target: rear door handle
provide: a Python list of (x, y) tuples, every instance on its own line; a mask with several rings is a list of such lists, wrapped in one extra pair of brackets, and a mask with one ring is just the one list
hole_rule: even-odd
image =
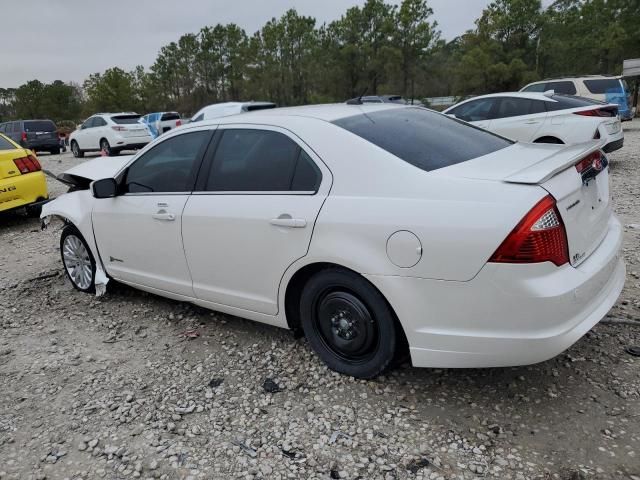
[(306, 220), (302, 219), (291, 218), (291, 216), (287, 214), (283, 214), (277, 218), (270, 220), (270, 224), (276, 226), (280, 227), (295, 228), (302, 228), (306, 227)]
[(157, 212), (159, 213), (152, 214), (152, 218), (157, 220), (166, 221), (174, 221), (176, 217), (175, 214), (162, 211)]
[(524, 123), (528, 125), (539, 124), (540, 122), (541, 121), (530, 120), (531, 121), (527, 121)]

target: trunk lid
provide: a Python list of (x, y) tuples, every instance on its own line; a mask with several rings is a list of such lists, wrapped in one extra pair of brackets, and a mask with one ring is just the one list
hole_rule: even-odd
[[(606, 235), (610, 217), (612, 213), (609, 192), (609, 176), (608, 161), (600, 149), (602, 145), (598, 141), (568, 146), (560, 145), (526, 144), (517, 144), (489, 155), (437, 171), (444, 175), (453, 175), (468, 178), (499, 181), (518, 184), (539, 185), (554, 197), (566, 229), (569, 247), (569, 255), (572, 266), (577, 266), (589, 257)], [(585, 171), (579, 173), (575, 165), (591, 155), (593, 160)]]

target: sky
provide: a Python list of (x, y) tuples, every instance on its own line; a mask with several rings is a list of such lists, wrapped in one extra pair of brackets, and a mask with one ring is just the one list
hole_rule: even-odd
[[(91, 74), (115, 66), (131, 71), (137, 64), (148, 67), (153, 64), (160, 48), (187, 33), (197, 33), (203, 26), (236, 22), (251, 35), (273, 17), (279, 17), (290, 8), (296, 8), (299, 14), (315, 17), (319, 24), (337, 19), (351, 6), (364, 4), (364, 0), (22, 0), (7, 2), (3, 7), (3, 20), (0, 32), (0, 88), (16, 87), (35, 78), (47, 83), (56, 80), (81, 82)], [(489, 0), (429, 0), (444, 39), (450, 40), (472, 28)]]

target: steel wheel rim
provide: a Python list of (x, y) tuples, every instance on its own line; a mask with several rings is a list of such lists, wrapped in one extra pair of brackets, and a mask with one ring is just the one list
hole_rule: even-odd
[(92, 266), (89, 254), (83, 242), (76, 235), (68, 235), (63, 242), (62, 253), (64, 265), (67, 272), (73, 283), (81, 289), (86, 290), (91, 286), (92, 278)]
[(322, 343), (331, 353), (342, 361), (352, 364), (362, 364), (370, 360), (375, 354), (380, 341), (378, 325), (369, 309), (358, 297), (347, 291), (341, 290), (328, 290), (319, 295), (315, 302), (313, 312), (313, 325)]

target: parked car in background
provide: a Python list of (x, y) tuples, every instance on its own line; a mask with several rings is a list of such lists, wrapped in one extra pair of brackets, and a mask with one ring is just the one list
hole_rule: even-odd
[(580, 143), (595, 139), (602, 141), (604, 152), (610, 152), (623, 147), (624, 135), (618, 115), (618, 107), (614, 104), (606, 104), (590, 99), (558, 94), (552, 92), (532, 93), (525, 92), (492, 94), (471, 98), (442, 112), (508, 138), (523, 142), (569, 144)]
[(47, 184), (45, 176), (35, 155), (32, 151), (24, 148), (4, 135), (0, 133), (0, 213), (19, 208), (25, 208), (28, 216), (39, 217), (42, 205), (48, 198)]
[(141, 123), (145, 124), (149, 129), (153, 138), (157, 138), (158, 136), (182, 125), (182, 122), (180, 114), (176, 112), (158, 112), (145, 115), (140, 119)]
[(0, 124), (0, 132), (11, 139), (22, 147), (29, 149), (35, 152), (46, 151), (55, 154), (60, 154), (60, 145), (56, 126), (53, 121), (46, 119), (41, 120), (20, 120), (8, 122)]
[(553, 90), (557, 93), (577, 96), (589, 98), (610, 104), (617, 104), (620, 117), (622, 121), (632, 120), (634, 113), (632, 110), (632, 100), (630, 91), (627, 83), (622, 77), (614, 76), (591, 75), (591, 76), (561, 78), (541, 81), (529, 84), (520, 90), (522, 92), (542, 92)]
[(147, 126), (139, 122), (141, 115), (131, 112), (121, 113), (98, 113), (88, 119), (75, 131), (70, 135), (69, 142), (71, 150), (76, 158), (84, 157), (85, 152), (98, 151), (104, 151), (109, 156), (116, 156), (123, 150), (134, 150), (142, 148), (154, 140)]
[(422, 102), (415, 100), (408, 100), (403, 97), (399, 95), (375, 95), (371, 96), (367, 96), (357, 97), (349, 100), (345, 103), (353, 105), (354, 104), (377, 103), (391, 103), (403, 105), (423, 106)]
[(42, 217), (61, 216), (67, 223), (60, 237), (63, 267), (76, 289), (87, 292), (111, 278), (150, 292), (281, 327), (303, 330), (313, 349), (331, 369), (356, 377), (371, 378), (385, 371), (408, 347), (414, 366), (477, 368), (528, 364), (543, 361), (565, 350), (593, 327), (616, 302), (625, 281), (625, 267), (620, 253), (623, 231), (610, 206), (608, 161), (596, 142), (571, 146), (516, 143), (428, 109), (388, 104), (350, 106), (343, 104), (266, 110), (188, 125), (160, 137), (151, 147), (130, 158), (99, 159), (76, 166), (65, 174), (78, 186), (45, 206)]
[(195, 122), (234, 115), (249, 112), (268, 109), (272, 109), (277, 107), (276, 103), (268, 102), (253, 102), (228, 102), (209, 105), (200, 110), (191, 118), (190, 122)]

